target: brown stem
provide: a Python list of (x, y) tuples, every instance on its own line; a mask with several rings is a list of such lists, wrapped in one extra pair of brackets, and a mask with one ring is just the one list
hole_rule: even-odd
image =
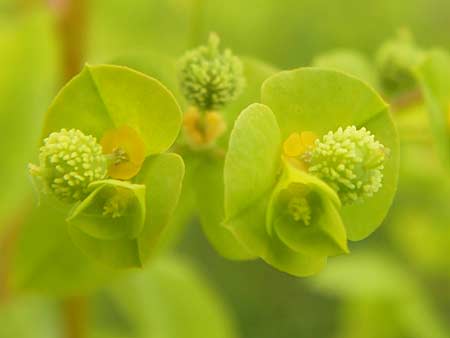
[(86, 337), (87, 333), (86, 320), (87, 322), (87, 302), (86, 298), (78, 296), (76, 297), (70, 297), (64, 300), (61, 305), (63, 318), (64, 330), (65, 334), (64, 338), (82, 338)]
[(6, 230), (0, 240), (0, 303), (6, 303), (11, 300), (12, 292), (10, 282), (12, 265), (13, 263), (13, 257), (18, 238), (20, 233), (21, 227), (25, 220), (31, 209), (31, 201), (28, 197), (14, 215), (8, 219), (3, 223), (6, 228)]
[(420, 103), (423, 101), (423, 97), (422, 93), (420, 89), (416, 89), (411, 91), (410, 91), (403, 94), (395, 98), (391, 101), (391, 105), (392, 111), (397, 112)]
[(60, 42), (62, 58), (63, 80), (65, 82), (67, 81), (80, 71), (84, 61), (84, 53), (86, 41), (86, 33), (87, 13), (86, 8), (87, 0), (48, 0), (50, 7), (54, 10), (57, 21), (57, 32)]

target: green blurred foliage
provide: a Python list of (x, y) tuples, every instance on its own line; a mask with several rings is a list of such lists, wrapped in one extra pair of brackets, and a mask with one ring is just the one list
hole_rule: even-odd
[[(55, 217), (35, 211), (24, 225), (29, 230), (19, 238), (16, 272), (13, 282), (18, 290), (29, 289), (57, 295), (95, 290), (107, 280), (117, 283), (96, 297), (91, 327), (93, 337), (110, 338), (162, 337), (167, 338), (202, 337), (236, 337), (233, 325), (219, 298), (226, 298), (241, 337), (275, 338), (310, 337), (440, 338), (449, 336), (448, 315), (450, 311), (449, 214), (448, 202), (450, 195), (447, 172), (443, 171), (432, 145), (432, 136), (425, 108), (419, 104), (394, 114), (402, 144), (401, 180), (394, 207), (384, 225), (368, 240), (361, 244), (351, 246), (352, 255), (332, 264), (316, 280), (300, 281), (279, 273), (258, 262), (227, 262), (212, 251), (195, 224), (191, 224), (177, 251), (192, 258), (206, 275), (200, 277), (182, 262), (158, 262), (141, 272), (134, 271), (116, 281), (109, 272), (93, 265), (70, 241), (61, 216)], [(376, 50), (401, 27), (408, 27), (424, 50), (434, 45), (450, 49), (448, 22), (450, 7), (448, 0), (341, 0), (231, 1), (205, 0), (90, 0), (88, 4), (88, 24), (86, 61), (125, 64), (158, 78), (177, 95), (176, 60), (188, 48), (203, 42), (211, 30), (219, 33), (224, 44), (231, 47), (237, 55), (247, 55), (285, 69), (314, 63), (343, 70), (371, 81)], [(61, 73), (53, 28), (55, 24), (50, 12), (23, 14), (22, 5), (28, 1), (0, 0), (0, 39), (2, 67), (0, 74), (0, 149), (2, 153), (0, 208), (0, 219), (12, 214), (27, 188), (26, 164), (33, 156), (44, 112), (50, 101)], [(0, 307), (0, 338), (59, 337), (62, 327), (55, 303), (48, 299), (26, 296), (9, 305)], [(181, 224), (191, 221), (194, 193), (183, 191), (181, 212), (177, 215)], [(345, 50), (352, 56), (341, 57), (328, 51)], [(259, 92), (252, 86), (250, 102), (258, 100)], [(362, 247), (372, 248), (364, 254)], [(219, 292), (210, 291), (213, 284)]]

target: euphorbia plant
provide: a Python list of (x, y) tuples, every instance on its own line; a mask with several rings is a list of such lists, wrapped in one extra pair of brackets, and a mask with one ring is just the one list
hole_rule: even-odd
[(358, 240), (365, 238), (379, 226), (388, 211), (396, 189), (398, 165), (398, 139), (386, 103), (369, 87), (357, 79), (338, 72), (312, 68), (277, 73), (263, 83), (261, 94), (261, 104), (252, 104), (242, 112), (233, 129), (225, 162), (225, 225), (250, 251), (278, 269), (300, 276), (314, 274), (321, 270), (328, 257), (348, 252), (347, 239)]
[(99, 66), (87, 66), (61, 90), (47, 113), (44, 126), (44, 141), (40, 150), (39, 165), (30, 165), (30, 172), (35, 178), (44, 202), (41, 207), (48, 207), (50, 199), (60, 209), (66, 210), (69, 234), (76, 245), (89, 256), (110, 266), (117, 267), (142, 266), (149, 257), (176, 206), (184, 173), (184, 163), (178, 155), (166, 152), (177, 136), (181, 125), (181, 111), (173, 95), (158, 81), (145, 75), (124, 67), (103, 65)]

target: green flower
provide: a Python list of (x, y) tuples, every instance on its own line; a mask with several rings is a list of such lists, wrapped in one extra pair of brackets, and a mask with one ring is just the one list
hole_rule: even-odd
[[(125, 67), (102, 65), (98, 66), (87, 66), (60, 91), (47, 112), (43, 134), (51, 136), (46, 138), (40, 152), (40, 167), (31, 165), (30, 172), (43, 180), (45, 189), (72, 205), (60, 206), (59, 212), (54, 213), (58, 223), (67, 221), (70, 238), (86, 255), (108, 266), (119, 268), (143, 266), (157, 246), (160, 235), (168, 225), (178, 200), (184, 173), (184, 164), (180, 156), (166, 152), (172, 145), (180, 130), (183, 115), (173, 95), (162, 85), (154, 79)], [(44, 198), (39, 208), (47, 208), (52, 201)]]
[(180, 69), (179, 74), (181, 89), (188, 102), (202, 110), (212, 110), (219, 109), (236, 98), (241, 92), (245, 83), (242, 64), (238, 57), (234, 56), (231, 50), (227, 49), (222, 52), (219, 48), (219, 37), (215, 34), (211, 34), (209, 40), (208, 45), (199, 47), (186, 53), (180, 61)]
[[(348, 253), (348, 240), (360, 240), (366, 237), (381, 224), (392, 202), (397, 182), (398, 164), (398, 138), (386, 103), (364, 82), (340, 72), (316, 68), (305, 68), (277, 73), (263, 83), (261, 94), (261, 104), (252, 104), (242, 111), (232, 130), (224, 168), (224, 192), (225, 226), (249, 251), (277, 269), (298, 276), (306, 276), (318, 273), (325, 265), (329, 257)], [(386, 156), (386, 148), (390, 148), (390, 157)]]
[(34, 176), (40, 177), (44, 183), (46, 188), (54, 194), (59, 199), (66, 202), (74, 202), (83, 199), (88, 193), (87, 189), (90, 183), (105, 178), (107, 169), (105, 156), (102, 153), (102, 149), (95, 137), (83, 134), (80, 130), (72, 129), (68, 130), (62, 129), (58, 132), (53, 132), (44, 140), (44, 144), (40, 149), (40, 153), (39, 157), (40, 167), (30, 164), (30, 173)]
[(367, 198), (372, 197), (382, 186), (384, 164), (387, 151), (381, 143), (377, 141), (372, 133), (365, 128), (357, 129), (354, 125), (343, 129), (340, 127), (336, 132), (329, 132), (320, 140), (316, 140), (315, 146), (310, 155), (310, 163), (309, 172), (315, 175), (323, 180), (333, 188), (338, 194), (343, 204), (346, 205), (358, 202), (362, 202)]

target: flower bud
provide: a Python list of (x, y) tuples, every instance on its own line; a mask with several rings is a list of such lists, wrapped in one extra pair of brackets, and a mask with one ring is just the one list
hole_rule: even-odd
[(62, 201), (69, 202), (75, 202), (81, 200), (87, 195), (88, 185), (97, 180), (103, 179), (106, 175), (106, 160), (102, 153), (102, 149), (94, 137), (83, 134), (81, 131), (74, 129), (68, 130), (62, 129), (58, 132), (53, 132), (44, 140), (44, 144), (40, 149), (40, 153), (39, 158), (40, 166), (30, 164), (29, 168), (31, 175), (39, 177), (42, 181), (47, 189)]
[(232, 54), (231, 50), (227, 49), (223, 51), (219, 50), (219, 37), (215, 34), (211, 34), (209, 40), (208, 45), (199, 47), (186, 53), (180, 61), (180, 81), (181, 89), (188, 102), (204, 111), (219, 109), (229, 102), (235, 99), (241, 92), (244, 84), (243, 67), (240, 59)]
[(314, 175), (320, 178), (334, 189), (338, 194), (343, 204), (347, 205), (362, 201), (372, 196), (382, 187), (383, 172), (386, 155), (388, 151), (380, 142), (376, 140), (373, 134), (364, 128), (358, 129), (353, 125), (344, 129), (340, 128), (334, 132), (330, 132), (315, 142), (315, 146), (311, 153), (309, 172)]
[(396, 39), (387, 42), (379, 49), (377, 56), (376, 61), (382, 87), (386, 94), (394, 96), (413, 89), (418, 85), (414, 74), (413, 69), (420, 61), (422, 57), (422, 53), (416, 45), (408, 32), (401, 31)]

